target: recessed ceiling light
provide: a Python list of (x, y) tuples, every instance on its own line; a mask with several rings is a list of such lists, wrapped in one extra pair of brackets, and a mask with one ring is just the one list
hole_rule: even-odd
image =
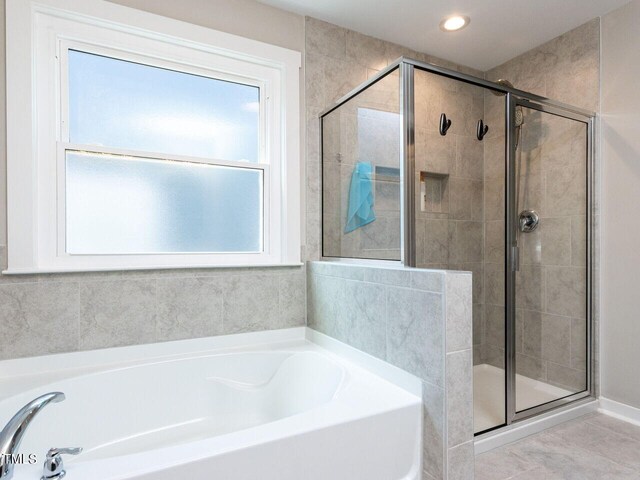
[(456, 31), (460, 30), (468, 25), (470, 21), (469, 17), (465, 16), (458, 15), (455, 15), (444, 18), (440, 23), (440, 27), (443, 31), (447, 32)]

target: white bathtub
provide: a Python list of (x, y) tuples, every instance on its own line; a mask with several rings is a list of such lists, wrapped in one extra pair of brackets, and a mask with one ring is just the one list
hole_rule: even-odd
[(15, 480), (39, 480), (45, 452), (51, 447), (84, 447), (82, 455), (65, 458), (67, 480), (102, 480), (131, 479), (148, 480), (205, 479), (314, 480), (365, 480), (420, 479), (421, 402), (418, 396), (355, 364), (361, 360), (393, 380), (394, 369), (344, 348), (352, 360), (305, 340), (305, 329), (290, 330), (96, 351), (0, 362), (0, 391), (7, 397), (0, 400), (0, 427), (25, 403), (48, 391), (63, 391), (67, 400), (45, 407), (27, 430), (19, 452), (38, 454), (38, 465), (16, 465)]

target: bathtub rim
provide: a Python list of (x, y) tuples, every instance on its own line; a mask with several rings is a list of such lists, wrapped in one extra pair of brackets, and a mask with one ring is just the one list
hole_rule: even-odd
[(292, 348), (306, 344), (312, 344), (329, 353), (345, 360), (376, 375), (415, 396), (422, 398), (422, 384), (419, 378), (399, 368), (308, 327), (295, 327), (293, 328), (242, 333), (128, 346), (10, 359), (0, 361), (0, 401), (43, 384), (43, 380), (50, 383), (77, 376), (163, 361), (177, 360), (189, 357), (254, 351)]

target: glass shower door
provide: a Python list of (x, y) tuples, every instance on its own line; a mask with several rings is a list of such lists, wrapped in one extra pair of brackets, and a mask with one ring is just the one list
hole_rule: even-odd
[(514, 299), (508, 311), (507, 333), (512, 367), (506, 371), (511, 383), (513, 420), (519, 419), (588, 394), (589, 386), (589, 271), (590, 227), (588, 203), (590, 170), (589, 118), (556, 108), (518, 99), (511, 102), (511, 145), (509, 210), (512, 253), (511, 266), (512, 283), (506, 294)]

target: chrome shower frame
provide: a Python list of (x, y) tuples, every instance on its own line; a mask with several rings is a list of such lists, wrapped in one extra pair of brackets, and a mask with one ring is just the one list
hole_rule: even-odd
[[(393, 72), (399, 71), (400, 111), (401, 116), (400, 175), (402, 188), (400, 214), (402, 221), (401, 229), (400, 262), (409, 267), (416, 267), (416, 234), (413, 222), (415, 214), (415, 153), (414, 76), (416, 69), (439, 75), (487, 89), (493, 93), (505, 95), (506, 129), (505, 156), (506, 162), (505, 185), (505, 394), (505, 423), (499, 426), (480, 433), (477, 435), (491, 434), (513, 424), (554, 409), (569, 408), (588, 399), (595, 399), (594, 350), (595, 333), (594, 328), (593, 282), (594, 274), (594, 229), (595, 113), (590, 111), (517, 89), (503, 83), (497, 83), (428, 63), (402, 57), (335, 102), (336, 103), (319, 114), (320, 155), (322, 159), (322, 119), (335, 110)], [(587, 382), (585, 390), (520, 412), (516, 411), (516, 325), (515, 321), (516, 307), (515, 288), (518, 251), (515, 241), (518, 222), (515, 199), (516, 128), (515, 118), (517, 105), (585, 123), (587, 130), (587, 172), (587, 286), (585, 299), (587, 316)], [(323, 206), (323, 165), (321, 161), (320, 177), (321, 213)], [(392, 260), (374, 260), (386, 262), (399, 263)], [(336, 261), (336, 257), (322, 257)]]

